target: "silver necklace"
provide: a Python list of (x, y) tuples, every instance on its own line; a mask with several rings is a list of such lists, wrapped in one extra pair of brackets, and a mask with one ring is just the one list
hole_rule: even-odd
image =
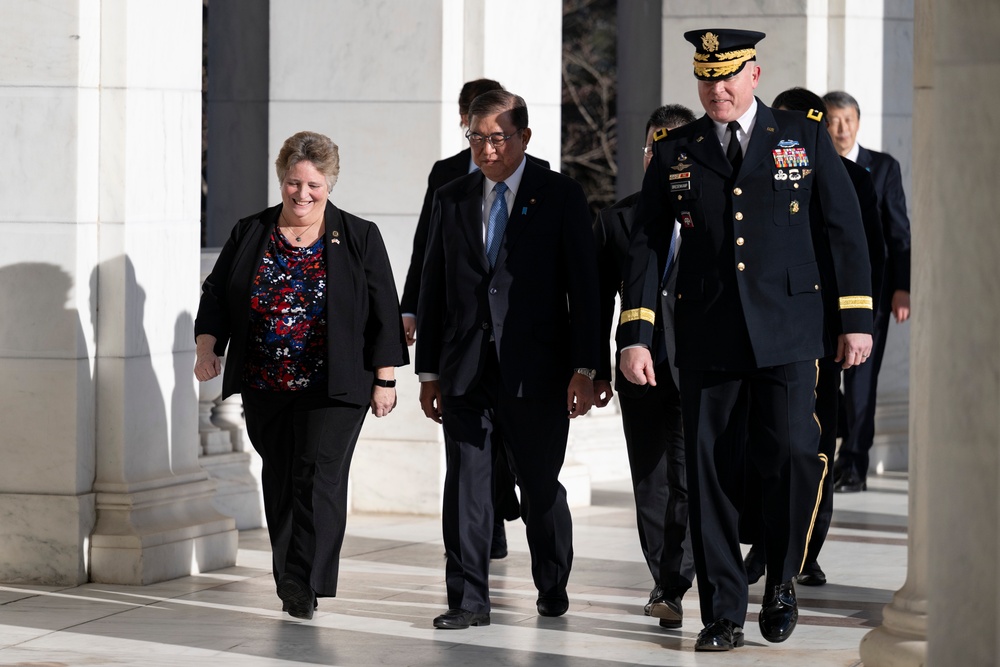
[[(324, 218), (321, 218), (316, 221), (307, 227), (305, 231), (298, 235), (295, 235), (295, 242), (302, 242), (302, 237), (311, 230), (314, 226), (320, 222)], [(286, 226), (285, 229), (287, 229), (291, 226)]]

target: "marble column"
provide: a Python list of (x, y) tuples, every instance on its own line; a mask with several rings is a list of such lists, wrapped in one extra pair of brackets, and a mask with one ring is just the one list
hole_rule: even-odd
[[(887, 610), (885, 624), (868, 635), (861, 646), (865, 665), (983, 665), (996, 663), (996, 631), (1000, 618), (1000, 576), (997, 571), (1000, 497), (996, 481), (1000, 464), (1000, 423), (996, 417), (1000, 394), (1000, 351), (995, 343), (1000, 321), (994, 266), (1000, 247), (1000, 228), (991, 222), (1000, 206), (1000, 194), (992, 181), (1000, 166), (1000, 139), (993, 129), (1000, 126), (996, 86), (1000, 65), (992, 45), (1000, 25), (1000, 10), (989, 0), (948, 3), (918, 0), (914, 58), (917, 98), (914, 130), (917, 195), (914, 219), (914, 322), (912, 362), (914, 414), (912, 425), (916, 464), (927, 470), (918, 477), (925, 485), (910, 492), (917, 497), (918, 529), (915, 533), (911, 511), (910, 551), (919, 557), (910, 563), (907, 584)], [(905, 649), (906, 628), (921, 628), (911, 651)], [(945, 174), (937, 166), (945, 155), (955, 157)], [(905, 592), (919, 607), (896, 604)]]

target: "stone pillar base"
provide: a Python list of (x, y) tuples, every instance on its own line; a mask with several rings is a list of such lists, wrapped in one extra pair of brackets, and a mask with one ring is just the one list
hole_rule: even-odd
[(926, 601), (921, 594), (914, 595), (911, 591), (913, 585), (909, 583), (896, 593), (892, 602), (883, 609), (883, 624), (865, 635), (860, 645), (860, 656), (866, 667), (921, 667), (927, 663), (927, 626)]
[(87, 541), (95, 522), (95, 495), (89, 493), (76, 496), (0, 493), (0, 542), (4, 547), (4, 557), (0, 562), (0, 581), (7, 583), (28, 583), (40, 585), (74, 586), (87, 582)]
[(234, 519), (222, 515), (212, 505), (216, 485), (207, 479), (203, 471), (178, 478), (172, 478), (168, 486), (133, 485), (132, 491), (119, 491), (106, 488), (114, 485), (99, 485), (96, 502), (98, 520), (91, 542), (91, 580), (95, 582), (143, 585), (235, 565), (238, 537)]
[(356, 447), (351, 470), (351, 506), (352, 511), (436, 515), (441, 512), (445, 467), (444, 446), (439, 440), (429, 441), (416, 441), (361, 438)]
[(206, 471), (217, 486), (214, 501), (215, 508), (224, 515), (234, 517), (236, 529), (241, 530), (260, 528), (263, 524), (262, 499), (260, 487), (256, 478), (252, 472), (253, 455), (248, 452), (231, 452), (227, 453), (199, 457), (199, 464)]

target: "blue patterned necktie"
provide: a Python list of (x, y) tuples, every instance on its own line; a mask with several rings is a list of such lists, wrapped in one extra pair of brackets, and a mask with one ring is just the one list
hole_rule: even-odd
[(488, 221), (486, 245), (486, 252), (491, 268), (495, 266), (508, 218), (508, 213), (504, 194), (508, 189), (505, 183), (499, 182), (494, 186), (495, 198), (490, 210)]

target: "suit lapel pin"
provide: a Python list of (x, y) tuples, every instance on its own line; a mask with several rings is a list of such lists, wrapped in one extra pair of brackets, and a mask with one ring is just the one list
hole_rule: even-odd
[(331, 232), (331, 242), (335, 244), (340, 244), (339, 235), (339, 231), (335, 230)]
[(522, 208), (522, 215), (526, 215), (528, 210), (527, 206), (526, 206)]
[(766, 130), (767, 131), (771, 133), (773, 133), (775, 132), (775, 128), (771, 127), (767, 127)]

